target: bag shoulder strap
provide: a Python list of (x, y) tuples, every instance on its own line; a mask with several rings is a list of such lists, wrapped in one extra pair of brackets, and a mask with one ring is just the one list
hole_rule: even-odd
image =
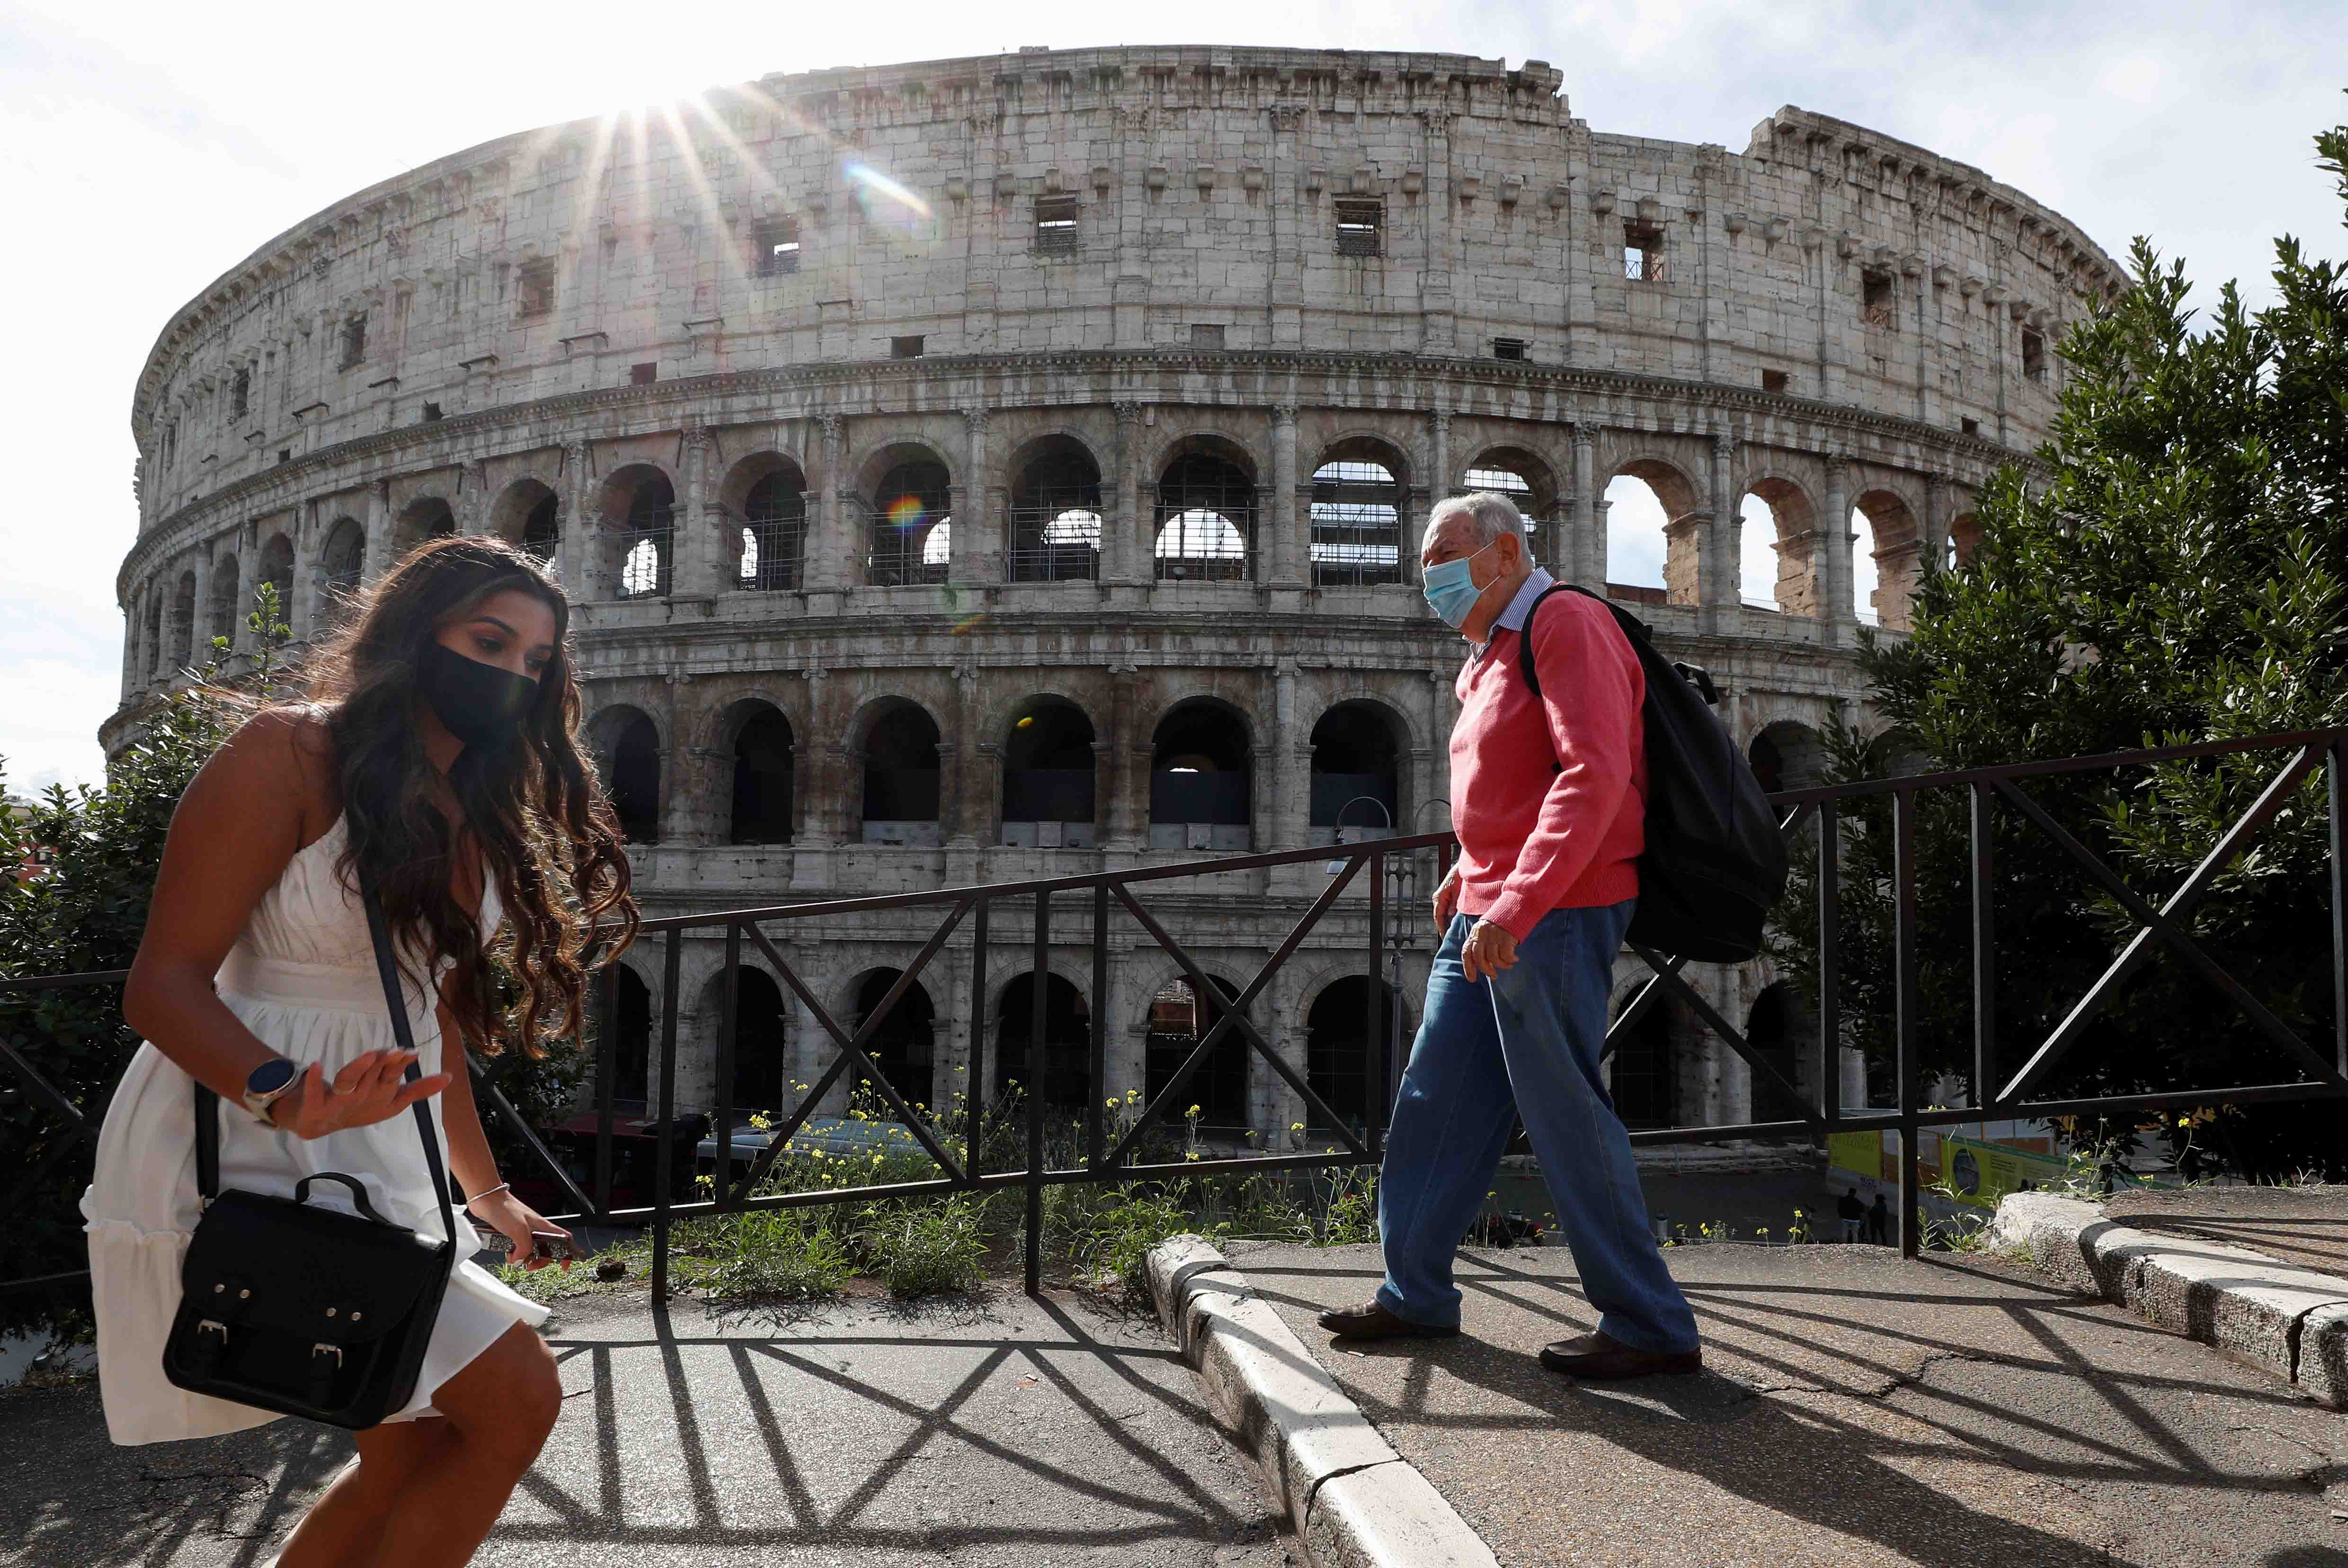
[(1518, 654), (1519, 669), (1522, 678), (1537, 701), (1542, 697), (1542, 689), (1535, 665), (1531, 634), (1540, 608), (1550, 598), (1560, 592), (1585, 592), (1563, 583), (1554, 583), (1540, 593), (1528, 609), (1519, 636)]
[[(396, 1038), (401, 1049), (414, 1055), (415, 1044), (387, 928), (370, 878), (363, 867), (358, 869), (363, 900)], [(217, 1194), (219, 1177), (219, 1096), (199, 1080), (194, 1087), (198, 1191), (207, 1205)], [(453, 1245), (455, 1234), (449, 1184), (444, 1170), (439, 1142), (432, 1125), (426, 1099), (418, 1099), (411, 1108), (417, 1121), (446, 1235)], [(411, 1058), (404, 1077), (412, 1082), (421, 1077), (418, 1062)]]

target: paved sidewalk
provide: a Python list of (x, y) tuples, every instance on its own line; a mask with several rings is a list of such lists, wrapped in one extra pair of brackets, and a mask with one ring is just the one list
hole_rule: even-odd
[(1996, 1564), (2001, 1568), (2100, 1563), (2308, 1568), (2347, 1561), (2348, 1421), (2260, 1373), (2100, 1302), (2052, 1286), (2024, 1267), (1972, 1257), (1911, 1264), (1876, 1247), (1695, 1246), (1666, 1252), (1706, 1334), (1706, 1372), (1692, 1377), (1573, 1386), (1538, 1367), (1538, 1347), (1594, 1326), (1563, 1248), (1478, 1252), (1462, 1257), (1466, 1336), (1337, 1349), (1311, 1319), (1321, 1306), (1365, 1299), (1380, 1274), (1375, 1250), (1237, 1244), (1231, 1256), (1406, 1460), (1416, 1464), (1511, 1568), (1554, 1564)]
[(2348, 1186), (2275, 1187), (2238, 1185), (2204, 1187), (2166, 1191), (2118, 1192), (2104, 1202), (2106, 1216), (2112, 1222), (2138, 1230), (2216, 1242), (2256, 1251), (2288, 1264), (2348, 1275)]
[[(548, 1326), (570, 1398), (548, 1448), (476, 1563), (489, 1568), (529, 1564), (795, 1568), (828, 1563), (878, 1568), (1130, 1564), (1272, 1568), (1293, 1560), (1255, 1474), (1211, 1422), (1194, 1376), (1148, 1316), (1117, 1317), (1066, 1294), (1032, 1302), (1013, 1289), (981, 1301), (899, 1311), (884, 1300), (850, 1301), (789, 1317), (679, 1305), (658, 1315), (641, 1294), (578, 1300)], [(353, 1451), (346, 1439), (285, 1421), (221, 1439), (121, 1449), (107, 1442), (94, 1387), (0, 1396), (0, 1563), (81, 1568), (136, 1563), (190, 1568), (248, 1568), (267, 1562), (293, 1519)]]

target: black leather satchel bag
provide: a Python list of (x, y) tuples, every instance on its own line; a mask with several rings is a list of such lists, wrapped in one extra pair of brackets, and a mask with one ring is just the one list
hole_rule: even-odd
[[(301, 1180), (292, 1199), (234, 1190), (218, 1191), (218, 1097), (200, 1083), (195, 1088), (199, 1190), (206, 1203), (182, 1266), (182, 1298), (163, 1351), (163, 1369), (170, 1383), (193, 1392), (354, 1430), (373, 1427), (408, 1404), (456, 1258), (453, 1241), (438, 1241), (384, 1219), (369, 1202), (364, 1181), (348, 1173), (321, 1172)], [(413, 1040), (386, 924), (372, 887), (362, 875), (361, 889), (398, 1046), (413, 1052)], [(447, 1237), (458, 1235), (438, 1145), (425, 1100), (413, 1105)], [(307, 1202), (314, 1182), (340, 1182), (355, 1199), (355, 1215)], [(412, 1060), (406, 1078), (420, 1076)]]

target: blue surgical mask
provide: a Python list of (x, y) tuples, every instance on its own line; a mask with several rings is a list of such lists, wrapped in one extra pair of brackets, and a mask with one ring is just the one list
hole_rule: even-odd
[(1486, 587), (1474, 583), (1469, 562), (1493, 546), (1489, 544), (1468, 556), (1457, 558), (1423, 569), (1423, 593), (1432, 611), (1455, 630), (1461, 627)]

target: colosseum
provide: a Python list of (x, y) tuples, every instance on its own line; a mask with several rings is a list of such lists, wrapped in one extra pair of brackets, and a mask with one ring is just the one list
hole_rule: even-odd
[[(1608, 135), (1570, 116), (1557, 69), (1450, 55), (1137, 46), (770, 76), (683, 104), (513, 134), (363, 190), (259, 246), (166, 325), (136, 386), (139, 531), (117, 579), (127, 624), (121, 706), (100, 732), (113, 752), (216, 634), (252, 658), (242, 612), (258, 583), (276, 584), (298, 649), (335, 614), (341, 593), (436, 532), (496, 532), (543, 555), (571, 590), (592, 742), (623, 820), (647, 913), (668, 914), (1200, 860), (1443, 827), (1457, 641), (1417, 593), (1416, 531), (1432, 500), (1471, 489), (1512, 494), (1552, 571), (1632, 603), (1673, 655), (1707, 665), (1765, 779), (1801, 783), (1828, 717), (1856, 716), (1859, 639), (1899, 635), (1920, 571), (1966, 558), (1973, 498), (1997, 464), (2035, 449), (2064, 376), (2049, 346), (2120, 271), (2063, 217), (1975, 168), (1791, 106), (1760, 119), (1745, 150)], [(1061, 1104), (1153, 1087), (1183, 1056), (1203, 1010), (1162, 950), (1128, 923), (1101, 995), (1082, 942), (1050, 958), (1045, 1088)], [(1006, 918), (978, 997), (967, 962), (933, 965), (880, 1039), (880, 1068), (912, 1100), (944, 1102), (982, 1027), (990, 1078), (1022, 1062), (1035, 983), (1027, 936)], [(1256, 1006), (1258, 1026), (1342, 1116), (1364, 1111), (1367, 912), (1354, 888)], [(1328, 879), (1318, 861), (1158, 887), (1149, 903), (1219, 983), (1244, 985)], [(1615, 1054), (1615, 1097), (1633, 1127), (1723, 1126), (1756, 1110), (1744, 1060), (1667, 1007)], [(834, 1016), (860, 1019), (935, 926), (918, 911), (769, 928)], [(784, 1106), (831, 1055), (811, 1016), (754, 956), (741, 981), (734, 1106)], [(1299, 1098), (1236, 1042), (1192, 1081), (1208, 1128), (1288, 1141)], [(1765, 962), (1701, 975), (1703, 993), (1807, 1087), (1797, 1009)], [(713, 1104), (721, 942), (682, 952), (680, 1107)], [(624, 1098), (641, 1098), (663, 1008), (659, 950), (630, 953), (614, 1003)], [(1405, 1017), (1429, 962), (1426, 868), (1396, 868)], [(1087, 1083), (1093, 1009), (1107, 1008), (1107, 1082)]]

